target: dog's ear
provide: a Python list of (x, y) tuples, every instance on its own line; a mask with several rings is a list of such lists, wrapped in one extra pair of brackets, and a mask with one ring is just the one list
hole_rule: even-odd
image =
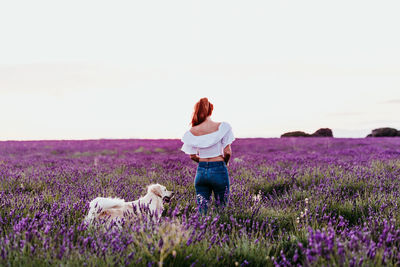
[(152, 193), (161, 198), (162, 198), (162, 194), (161, 187), (157, 185), (158, 186), (152, 186), (151, 191)]
[(151, 185), (147, 185), (146, 188), (146, 192), (148, 193), (152, 193), (153, 191), (153, 187), (154, 189), (155, 184), (149, 184)]

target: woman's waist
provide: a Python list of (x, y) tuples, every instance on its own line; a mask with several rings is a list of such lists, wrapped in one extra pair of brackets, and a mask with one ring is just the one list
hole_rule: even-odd
[(198, 167), (203, 168), (211, 168), (215, 167), (224, 166), (226, 167), (226, 163), (223, 161), (200, 161), (198, 165)]
[(222, 155), (219, 155), (217, 156), (205, 158), (201, 158), (201, 157), (199, 158), (199, 162), (220, 162), (222, 161), (223, 163), (224, 159)]

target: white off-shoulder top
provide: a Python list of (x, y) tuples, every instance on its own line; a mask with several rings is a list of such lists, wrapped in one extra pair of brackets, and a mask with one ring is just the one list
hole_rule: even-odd
[(235, 139), (230, 124), (226, 122), (221, 122), (217, 131), (208, 134), (197, 136), (193, 135), (189, 130), (185, 132), (181, 140), (183, 143), (181, 150), (188, 154), (196, 154), (200, 158), (206, 158), (215, 157), (221, 155), (223, 156), (223, 149), (228, 145), (232, 143)]

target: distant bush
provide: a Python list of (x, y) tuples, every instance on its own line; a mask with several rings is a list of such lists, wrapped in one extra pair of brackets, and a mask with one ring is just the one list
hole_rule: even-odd
[(333, 133), (331, 129), (327, 128), (321, 128), (312, 134), (309, 134), (302, 131), (298, 131), (288, 132), (281, 135), (281, 137), (333, 137)]
[(280, 136), (283, 137), (308, 137), (311, 135), (301, 131), (295, 131), (293, 132), (289, 132), (285, 133), (282, 135)]
[(400, 136), (400, 131), (394, 128), (385, 127), (383, 128), (379, 128), (372, 130), (371, 134), (367, 135), (367, 137), (393, 137)]
[(327, 128), (323, 128), (319, 129), (310, 136), (317, 137), (333, 137), (333, 133), (331, 129)]

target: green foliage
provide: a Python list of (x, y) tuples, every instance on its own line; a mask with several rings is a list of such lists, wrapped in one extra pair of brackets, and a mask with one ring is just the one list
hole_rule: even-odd
[(372, 203), (365, 199), (358, 198), (354, 201), (347, 200), (343, 202), (332, 202), (327, 206), (326, 213), (344, 217), (348, 221), (350, 226), (361, 224), (370, 214), (370, 212), (376, 212), (380, 208), (376, 204)]
[[(189, 266), (194, 262), (199, 266), (237, 266), (248, 262), (250, 266), (274, 266), (274, 259), (279, 259), (281, 250), (291, 262), (299, 247), (299, 243), (308, 246), (309, 227), (314, 230), (323, 230), (331, 223), (336, 227), (334, 218), (342, 217), (349, 227), (361, 226), (372, 221), (369, 216), (381, 215), (378, 222), (366, 226), (376, 231), (370, 234), (375, 243), (379, 242), (383, 228), (380, 224), (383, 219), (396, 218), (396, 227), (400, 228), (399, 195), (400, 182), (397, 175), (400, 170), (400, 160), (378, 160), (369, 162), (362, 166), (321, 165), (298, 168), (295, 162), (281, 161), (271, 163), (265, 162), (259, 167), (247, 166), (242, 162), (237, 162), (237, 167), (229, 169), (232, 182), (230, 202), (225, 210), (219, 211), (209, 208), (209, 221), (195, 230), (182, 227), (183, 218), (187, 218), (196, 213), (195, 190), (192, 183), (193, 169), (179, 162), (170, 170), (166, 170), (162, 162), (154, 163), (147, 168), (140, 166), (130, 167), (127, 162), (102, 170), (95, 167), (89, 178), (83, 169), (69, 173), (60, 172), (55, 180), (48, 180), (44, 175), (32, 180), (30, 168), (20, 172), (14, 177), (0, 177), (0, 185), (4, 198), (0, 211), (0, 239), (13, 231), (14, 223), (25, 217), (35, 221), (36, 211), (47, 212), (61, 210), (62, 205), (66, 211), (53, 216), (51, 226), (65, 229), (73, 245), (67, 256), (56, 258), (43, 246), (43, 240), (48, 239), (54, 251), (59, 252), (64, 236), (45, 232), (45, 225), (41, 225), (37, 235), (31, 239), (20, 249), (5, 247), (8, 252), (4, 259), (0, 259), (0, 265), (9, 266), (146, 266), (150, 262), (155, 266)], [(130, 244), (121, 252), (116, 252), (107, 247), (102, 255), (93, 254), (101, 249), (88, 245), (84, 251), (73, 250), (85, 237), (104, 238), (101, 228), (78, 229), (87, 210), (87, 201), (96, 196), (115, 196), (130, 200), (145, 193), (145, 185), (153, 182), (159, 182), (178, 193), (173, 201), (165, 206), (163, 216), (168, 217), (176, 210), (176, 221), (166, 221), (154, 231), (149, 228), (122, 230)], [(305, 255), (299, 254), (296, 262), (305, 266), (340, 266), (340, 257), (336, 248), (330, 253), (331, 259), (321, 257), (311, 264), (307, 262)], [(95, 152), (78, 152), (69, 155), (76, 160), (84, 160), (88, 157), (111, 155), (117, 155), (116, 150), (105, 150)], [(127, 151), (137, 156), (148, 153), (163, 154), (165, 149), (140, 147)], [(384, 250), (377, 249), (375, 259), (365, 259), (363, 266), (381, 266)], [(78, 187), (84, 183), (95, 191), (81, 191), (81, 195), (70, 193), (68, 186)], [(204, 236), (187, 245), (193, 231)], [(16, 243), (28, 240), (23, 229), (22, 234), (15, 235)], [(362, 255), (352, 251), (345, 251), (347, 257), (359, 259)], [(58, 150), (47, 152), (57, 157), (61, 155)], [(188, 179), (170, 179), (174, 177), (191, 177)], [(343, 266), (351, 265), (347, 258)], [(24, 199), (13, 197), (19, 193)], [(323, 219), (327, 214), (331, 221)], [(393, 261), (385, 265), (397, 265)], [(158, 245), (162, 239), (164, 246)], [(217, 240), (210, 244), (213, 237)], [(203, 218), (195, 218), (200, 222)], [(375, 179), (368, 179), (372, 175)]]
[(251, 186), (251, 192), (255, 194), (261, 192), (264, 196), (273, 195), (279, 196), (284, 194), (289, 191), (292, 187), (292, 182), (284, 178), (278, 178), (278, 179), (271, 181), (261, 181), (258, 183)]

